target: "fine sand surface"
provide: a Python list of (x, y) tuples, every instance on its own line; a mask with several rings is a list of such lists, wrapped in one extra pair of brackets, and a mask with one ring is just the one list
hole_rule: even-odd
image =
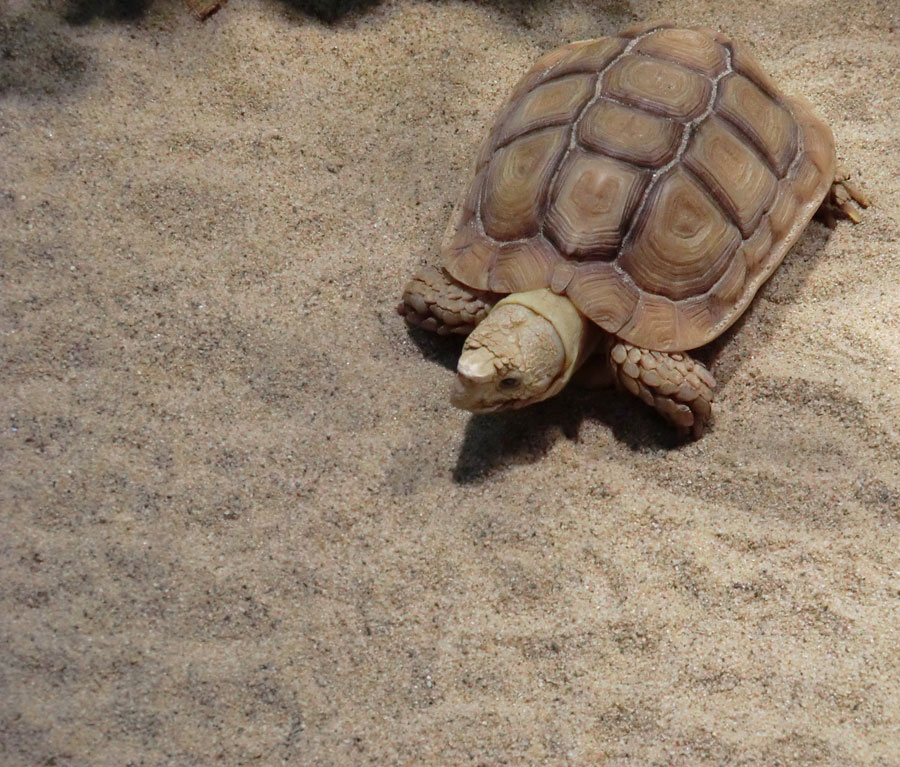
[[(5, 0), (0, 11), (0, 198), (2, 374), (0, 589), (0, 764), (6, 765), (836, 765), (900, 765), (900, 9), (895, 0), (397, 2), (370, 3), (322, 22), (311, 10), (271, 0), (232, 0), (203, 24), (180, 2), (106, 3)], [(678, 445), (669, 429), (636, 400), (613, 392), (576, 390), (512, 416), (474, 417), (451, 408), (447, 399), (458, 344), (408, 331), (393, 310), (406, 277), (436, 254), (443, 230), (490, 118), (515, 80), (541, 52), (573, 39), (602, 36), (649, 17), (710, 25), (748, 42), (784, 90), (807, 96), (834, 129), (840, 157), (875, 201), (861, 226), (812, 224), (740, 324), (705, 354), (719, 380), (715, 427), (701, 441)]]

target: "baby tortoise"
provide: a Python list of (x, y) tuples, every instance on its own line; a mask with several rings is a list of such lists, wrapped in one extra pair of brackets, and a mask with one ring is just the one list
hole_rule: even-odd
[(782, 94), (746, 47), (711, 29), (655, 23), (629, 29), (619, 36), (573, 43), (543, 55), (514, 89), (480, 149), (472, 183), (453, 216), (443, 245), (443, 269), (424, 268), (406, 286), (399, 310), (410, 323), (438, 333), (467, 334), (451, 401), (475, 413), (522, 407), (557, 394), (587, 358), (596, 352), (612, 380), (651, 406), (683, 432), (699, 436), (710, 418), (715, 378), (686, 352), (709, 343), (737, 320), (820, 207), (831, 220), (835, 211), (859, 222), (853, 201), (866, 208), (867, 199), (837, 173), (833, 134), (804, 99)]

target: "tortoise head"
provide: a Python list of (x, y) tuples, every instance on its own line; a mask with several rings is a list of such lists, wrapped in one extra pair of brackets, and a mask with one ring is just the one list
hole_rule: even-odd
[(501, 301), (467, 338), (457, 368), (457, 378), (451, 396), (453, 405), (474, 412), (488, 412), (525, 407), (554, 395), (563, 387), (581, 360), (587, 328), (585, 320), (569, 301), (545, 290), (510, 295)]

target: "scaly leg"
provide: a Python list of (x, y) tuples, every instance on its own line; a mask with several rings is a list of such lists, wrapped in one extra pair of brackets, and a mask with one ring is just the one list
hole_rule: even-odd
[(396, 309), (410, 324), (443, 335), (468, 335), (487, 314), (499, 299), (495, 294), (470, 288), (456, 281), (445, 272), (433, 267), (424, 267), (405, 286), (401, 302)]
[(618, 384), (655, 409), (681, 432), (686, 434), (689, 430), (695, 439), (701, 435), (711, 415), (711, 405), (716, 381), (708, 370), (685, 353), (669, 353), (647, 350), (619, 340), (613, 340), (610, 352), (610, 359), (615, 379)]
[(857, 209), (852, 203), (855, 202), (860, 208), (869, 208), (870, 202), (865, 194), (850, 182), (850, 174), (838, 168), (833, 183), (828, 195), (821, 205), (818, 214), (829, 228), (835, 228), (837, 217), (847, 217), (855, 224), (861, 223), (861, 217)]

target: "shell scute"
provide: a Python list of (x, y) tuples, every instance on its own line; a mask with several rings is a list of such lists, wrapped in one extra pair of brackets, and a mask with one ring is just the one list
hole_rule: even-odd
[(649, 179), (649, 175), (630, 165), (608, 157), (575, 149), (567, 157), (560, 169), (552, 202), (547, 213), (545, 225), (547, 232), (563, 256), (569, 257), (611, 260), (615, 256), (634, 210)]
[[(639, 340), (629, 342), (648, 348), (680, 348), (679, 319), (679, 311), (675, 303), (665, 296), (648, 293), (643, 293), (631, 317), (619, 331), (617, 335), (624, 338), (635, 338)], [(644, 343), (652, 339), (652, 343)]]
[[(755, 232), (742, 243), (740, 250), (750, 273), (755, 273), (764, 262), (766, 257), (771, 251), (773, 240), (773, 229), (770, 222), (770, 215), (765, 215), (761, 221)], [(794, 215), (793, 209), (790, 215)]]
[(768, 228), (776, 241), (784, 237), (789, 230), (796, 216), (797, 201), (793, 192), (789, 187), (781, 189), (772, 205), (770, 206), (767, 217)]
[(612, 156), (630, 163), (652, 167), (661, 167), (675, 156), (682, 138), (682, 126), (672, 120), (636, 109), (605, 99), (600, 99), (587, 108), (578, 124), (577, 135), (579, 143), (594, 151)]
[(559, 127), (525, 135), (497, 151), (489, 164), (483, 187), (480, 210), (485, 232), (491, 237), (499, 241), (525, 238), (537, 234), (540, 228), (547, 191), (559, 160), (568, 142), (568, 128)]
[(730, 45), (733, 70), (747, 78), (774, 100), (778, 100), (780, 92), (775, 83), (763, 69), (760, 63), (745, 44), (733, 41)]
[(698, 30), (669, 28), (656, 31), (638, 41), (633, 51), (670, 61), (697, 71), (709, 77), (715, 77), (727, 67), (727, 54), (723, 47), (707, 35)]
[(515, 86), (507, 101), (507, 105), (513, 105), (519, 98), (550, 78), (555, 67), (583, 44), (577, 42), (551, 50), (539, 57)]
[(710, 298), (710, 311), (715, 322), (719, 321), (731, 308), (740, 296), (746, 283), (747, 267), (742, 251), (738, 251), (730, 261), (724, 273), (709, 292)]
[(720, 84), (717, 99), (716, 111), (742, 131), (767, 159), (779, 178), (783, 177), (796, 153), (798, 138), (797, 125), (787, 110), (768, 96), (748, 79), (738, 74), (731, 74), (724, 78)]
[(566, 57), (556, 64), (550, 72), (550, 77), (557, 78), (568, 74), (586, 72), (594, 74), (601, 71), (625, 49), (627, 42), (619, 38), (603, 38), (576, 44)]
[(621, 271), (611, 263), (598, 261), (578, 265), (566, 289), (566, 293), (580, 311), (601, 327), (612, 333), (617, 333), (632, 315), (641, 295), (640, 291), (631, 280), (624, 279)]
[(685, 165), (698, 176), (713, 193), (715, 198), (736, 222), (744, 238), (752, 234), (767, 207), (775, 196), (777, 184), (775, 176), (760, 157), (728, 127), (726, 122), (715, 116), (710, 116), (695, 134), (684, 156)]
[(806, 99), (799, 97), (794, 97), (789, 100), (799, 128), (803, 131), (803, 155), (810, 160), (822, 177), (832, 179), (835, 172), (835, 165), (834, 138), (829, 126), (817, 118), (814, 113), (812, 107)]
[(574, 42), (553, 50), (539, 57), (514, 88), (507, 102), (510, 106), (525, 94), (547, 81), (574, 73), (595, 73), (600, 71), (611, 61), (623, 51), (628, 41), (615, 37), (592, 40)]
[(816, 190), (821, 184), (821, 180), (822, 174), (810, 158), (808, 154), (804, 154), (798, 161), (794, 170), (792, 188), (793, 195), (801, 200), (808, 199), (813, 196)]
[(689, 121), (699, 116), (707, 106), (712, 90), (712, 84), (709, 79), (683, 66), (647, 56), (625, 55), (612, 65), (603, 77), (603, 94), (642, 109), (682, 121)]
[(678, 300), (706, 292), (725, 270), (741, 239), (739, 232), (699, 182), (680, 166), (676, 166), (665, 174), (652, 191), (632, 243), (618, 259), (620, 266), (647, 292)]
[(500, 247), (498, 243), (482, 236), (473, 222), (458, 231), (445, 251), (445, 266), (451, 275), (465, 284), (480, 290), (488, 290), (490, 268)]
[(562, 261), (557, 250), (540, 235), (527, 240), (504, 244), (499, 247), (496, 257), (491, 266), (487, 287), (492, 291), (500, 293), (508, 293), (538, 289), (547, 285), (553, 272), (554, 265)]
[(682, 349), (691, 349), (703, 345), (710, 336), (715, 326), (715, 321), (710, 300), (706, 294), (677, 302), (676, 307), (678, 311), (677, 348)]
[(497, 140), (501, 145), (512, 138), (533, 130), (571, 122), (593, 93), (595, 76), (587, 74), (581, 74), (553, 80), (539, 85), (524, 96), (513, 106), (503, 121)]

